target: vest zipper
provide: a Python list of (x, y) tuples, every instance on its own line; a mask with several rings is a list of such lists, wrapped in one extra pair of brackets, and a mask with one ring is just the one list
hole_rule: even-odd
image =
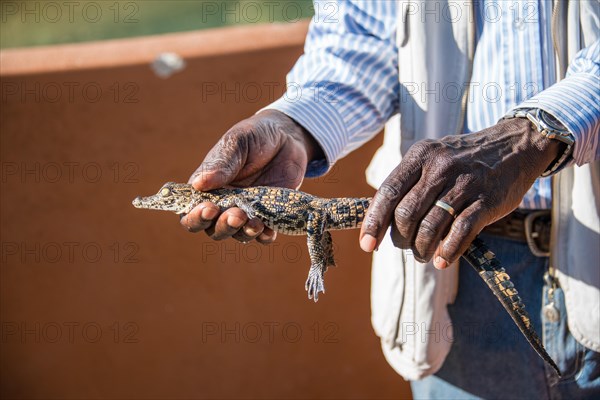
[(557, 82), (561, 79), (563, 75), (564, 67), (560, 55), (558, 45), (558, 36), (557, 29), (559, 13), (559, 6), (560, 0), (554, 0), (552, 15), (551, 20), (551, 33), (556, 62), (558, 67), (557, 72)]
[[(558, 175), (559, 173), (552, 176), (551, 186), (552, 188), (552, 201), (551, 218), (552, 224), (550, 240), (550, 250), (548, 274), (557, 283), (555, 263), (557, 248), (556, 244), (558, 233), (558, 226), (561, 221), (559, 192), (560, 180)], [(551, 32), (555, 58), (555, 62), (557, 67), (556, 76), (556, 82), (561, 80), (563, 73), (562, 61), (560, 58), (558, 45), (557, 28), (559, 13), (559, 4), (560, 0), (554, 0), (551, 22)]]

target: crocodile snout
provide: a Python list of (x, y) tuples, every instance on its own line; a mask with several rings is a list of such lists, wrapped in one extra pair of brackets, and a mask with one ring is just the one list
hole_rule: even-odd
[(132, 202), (133, 206), (137, 208), (140, 208), (142, 204), (142, 200), (141, 196), (137, 196)]

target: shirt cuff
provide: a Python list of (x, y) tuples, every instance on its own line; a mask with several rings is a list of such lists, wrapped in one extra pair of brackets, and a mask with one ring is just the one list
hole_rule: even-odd
[(332, 104), (332, 100), (327, 99), (322, 93), (312, 88), (299, 87), (289, 90), (284, 96), (261, 110), (270, 109), (280, 111), (294, 120), (310, 133), (321, 147), (325, 155), (325, 159), (311, 161), (307, 167), (306, 177), (310, 178), (324, 175), (335, 162), (347, 143), (347, 131), (343, 119)]
[(595, 75), (583, 73), (577, 73), (566, 78), (519, 105), (515, 108), (539, 108), (549, 113), (559, 121), (574, 135), (575, 141), (573, 153), (573, 159), (578, 166), (600, 159), (599, 133), (600, 127), (600, 106), (598, 102), (600, 95), (600, 78)]

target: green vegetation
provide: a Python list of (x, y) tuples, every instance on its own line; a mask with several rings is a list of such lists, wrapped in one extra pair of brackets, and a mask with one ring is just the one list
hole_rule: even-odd
[(110, 39), (194, 30), (244, 24), (279, 22), (292, 22), (313, 16), (313, 8), (311, 0), (146, 0), (126, 1), (104, 0), (60, 0), (52, 1), (32, 0), (18, 1), (0, 0), (0, 48), (34, 46)]

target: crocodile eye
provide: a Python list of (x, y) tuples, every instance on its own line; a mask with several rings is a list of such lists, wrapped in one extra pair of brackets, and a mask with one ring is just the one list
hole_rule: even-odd
[(170, 195), (171, 195), (171, 190), (168, 188), (163, 188), (161, 191), (161, 195), (164, 197), (166, 197)]

